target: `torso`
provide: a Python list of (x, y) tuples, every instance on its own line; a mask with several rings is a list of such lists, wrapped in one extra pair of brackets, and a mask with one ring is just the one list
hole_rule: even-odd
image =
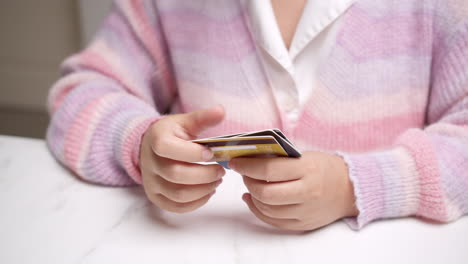
[[(170, 113), (189, 112), (219, 103), (224, 105), (227, 113), (225, 121), (220, 125), (204, 132), (200, 137), (206, 137), (272, 128), (280, 128), (301, 151), (313, 150), (357, 152), (384, 149), (392, 144), (402, 133), (410, 128), (420, 128), (424, 126), (431, 78), (431, 62), (433, 51), (433, 26), (428, 19), (432, 19), (432, 2), (409, 1), (403, 6), (392, 1), (361, 0), (355, 3), (345, 14), (330, 52), (319, 66), (319, 82), (298, 114), (298, 120), (295, 125), (286, 118), (286, 113), (275, 100), (258, 55), (259, 49), (252, 37), (251, 31), (242, 14), (242, 6), (236, 1), (212, 1), (220, 4), (209, 7), (199, 4), (206, 1), (159, 0), (158, 4), (163, 32), (172, 32), (165, 36), (171, 58), (166, 61), (171, 63), (177, 88), (177, 96)], [(279, 22), (282, 32), (294, 35), (297, 22), (288, 30)], [(279, 21), (287, 17), (280, 15), (282, 3), (278, 0), (279, 6), (274, 4)], [(301, 13), (296, 10), (295, 20), (300, 21)], [(290, 0), (287, 4), (298, 3), (300, 0)], [(429, 14), (426, 16), (417, 16), (413, 14)], [(188, 18), (191, 26), (186, 26)]]

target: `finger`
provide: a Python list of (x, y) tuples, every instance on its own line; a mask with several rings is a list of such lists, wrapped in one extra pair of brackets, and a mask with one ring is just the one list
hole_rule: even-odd
[[(152, 142), (152, 149), (155, 154), (162, 157), (187, 162), (196, 162), (209, 161), (212, 159), (213, 155), (212, 151), (208, 148), (199, 144), (191, 142), (189, 139), (193, 139), (202, 131), (221, 122), (224, 118), (224, 108), (220, 105), (214, 107), (200, 110), (185, 114), (175, 115), (174, 118), (180, 126), (160, 126), (158, 129), (165, 128), (165, 131), (159, 131), (161, 135), (169, 135), (164, 137), (155, 137), (154, 142)], [(163, 119), (158, 122), (166, 122), (167, 120)]]
[(190, 202), (195, 201), (211, 193), (222, 183), (222, 179), (212, 183), (207, 184), (193, 185), (187, 185), (175, 184), (168, 181), (160, 177), (157, 177), (158, 184), (154, 191), (155, 193), (159, 193), (163, 195), (167, 198), (175, 202), (180, 203), (186, 203)]
[(251, 199), (256, 208), (264, 215), (272, 218), (281, 219), (295, 219), (299, 220), (300, 212), (299, 213), (300, 208), (300, 204), (288, 205), (272, 205), (266, 204), (256, 199), (255, 197), (251, 196)]
[(236, 158), (231, 160), (228, 166), (240, 174), (255, 179), (270, 182), (278, 182), (296, 180), (303, 177), (303, 172), (302, 168), (303, 164), (300, 164), (299, 159), (282, 157), (272, 158), (267, 158), (264, 157), (260, 158)]
[(295, 219), (278, 219), (267, 216), (260, 212), (253, 202), (250, 195), (248, 194), (244, 194), (242, 198), (254, 215), (261, 220), (266, 223), (279, 228), (284, 229), (290, 229), (288, 230), (296, 229), (300, 225), (300, 221)]
[(164, 195), (160, 194), (152, 194), (147, 197), (156, 205), (160, 208), (171, 212), (178, 213), (185, 213), (193, 211), (201, 207), (206, 204), (211, 197), (215, 194), (215, 191), (195, 201), (190, 202), (186, 203), (178, 203), (171, 200), (165, 197)]
[(183, 126), (189, 134), (193, 135), (197, 135), (204, 130), (208, 128), (216, 125), (220, 123), (224, 119), (225, 113), (224, 107), (222, 105), (218, 105), (210, 108), (203, 109), (185, 114), (180, 116)]
[(153, 170), (155, 174), (159, 175), (169, 182), (180, 184), (192, 185), (210, 183), (214, 182), (220, 179), (224, 176), (226, 172), (224, 168), (217, 164), (205, 165), (181, 162), (168, 159), (160, 157), (156, 157), (154, 161), (154, 166)]
[(252, 179), (248, 177), (244, 176), (243, 179), (245, 184), (251, 195), (255, 197), (258, 200), (266, 204), (271, 205), (285, 205), (300, 204), (304, 202), (305, 198), (304, 198), (302, 182), (300, 181), (278, 182), (272, 183), (268, 183), (263, 181)]
[[(176, 136), (169, 136), (165, 137), (160, 137), (155, 139), (151, 144), (153, 152), (158, 156), (174, 160), (177, 160), (185, 162), (198, 162), (209, 161), (212, 159), (213, 155), (212, 151), (208, 148), (199, 144), (180, 138)], [(171, 135), (174, 133), (173, 131), (169, 131), (164, 134)]]

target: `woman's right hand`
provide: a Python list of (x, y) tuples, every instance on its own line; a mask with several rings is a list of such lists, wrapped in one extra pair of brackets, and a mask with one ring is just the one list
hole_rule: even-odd
[(179, 213), (184, 213), (192, 211), (206, 204), (221, 182), (225, 172), (224, 168), (218, 164), (210, 165), (203, 165), (192, 163), (212, 160), (213, 154), (210, 149), (199, 144), (189, 141), (197, 138), (197, 134), (209, 127), (214, 126), (221, 122), (224, 117), (224, 109), (221, 105), (209, 109), (205, 109), (185, 114), (170, 115), (161, 119), (152, 125), (145, 133), (142, 140), (140, 151), (140, 166), (144, 189), (149, 200), (157, 206), (168, 211)]

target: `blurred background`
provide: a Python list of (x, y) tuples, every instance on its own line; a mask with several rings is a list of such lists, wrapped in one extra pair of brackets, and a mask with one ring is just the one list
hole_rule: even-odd
[(65, 58), (83, 48), (91, 39), (110, 8), (112, 0), (0, 0), (0, 135), (13, 135), (27, 137), (44, 138), (49, 118), (47, 113), (46, 104), (47, 95), (51, 85), (59, 78), (59, 66)]

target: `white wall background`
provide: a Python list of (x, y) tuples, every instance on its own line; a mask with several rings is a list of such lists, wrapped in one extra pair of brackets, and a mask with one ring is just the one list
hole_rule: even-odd
[(0, 108), (5, 108), (40, 112), (44, 112), (47, 95), (50, 88), (59, 76), (59, 66), (66, 57), (76, 52), (88, 43), (110, 9), (113, 0), (0, 0)]
[(80, 18), (81, 24), (82, 46), (86, 45), (91, 40), (97, 29), (102, 22), (103, 19), (109, 11), (111, 7), (112, 0), (80, 0)]
[(57, 78), (61, 61), (79, 48), (79, 30), (76, 0), (0, 0), (0, 107), (13, 108), (38, 111), (44, 111), (47, 94), (50, 87)]
[(59, 66), (65, 58), (78, 51), (89, 42), (109, 10), (112, 0), (0, 0), (0, 134), (43, 138), (48, 122), (48, 116), (46, 112), (46, 99), (51, 87), (59, 77)]

